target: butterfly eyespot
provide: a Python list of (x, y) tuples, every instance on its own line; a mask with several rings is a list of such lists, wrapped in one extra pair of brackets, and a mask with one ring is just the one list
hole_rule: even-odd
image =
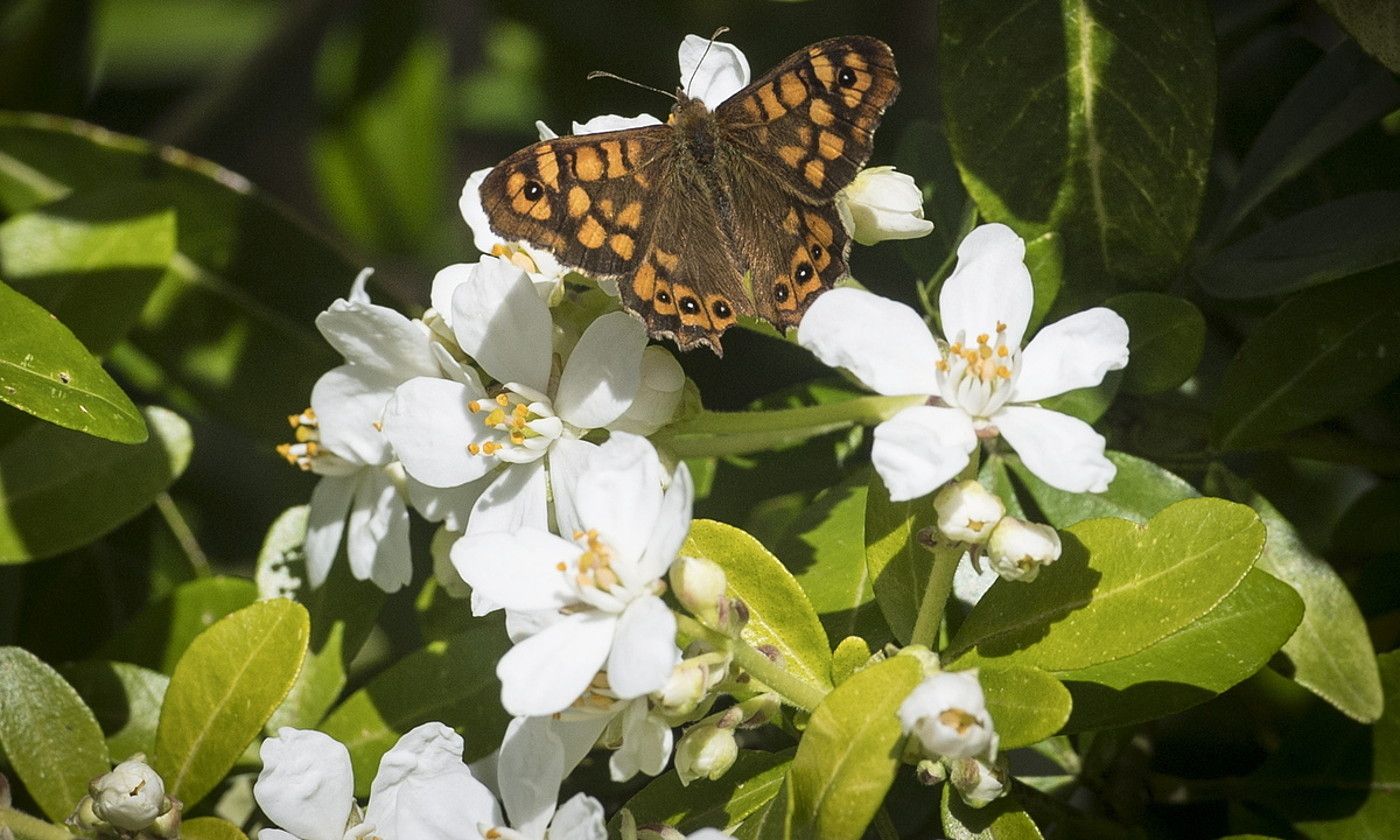
[(795, 277), (798, 283), (804, 283), (812, 278), (814, 271), (811, 265), (807, 263), (803, 263), (796, 268)]
[(857, 82), (856, 72), (849, 67), (843, 67), (838, 74), (837, 81), (840, 86), (848, 88), (853, 87)]
[(809, 248), (809, 252), (814, 260), (819, 261), (821, 258), (824, 251), (821, 245), (814, 242)]
[(680, 307), (684, 313), (694, 315), (700, 311), (700, 306), (697, 300), (692, 297), (685, 297), (680, 300)]
[(671, 295), (665, 291), (661, 291), (656, 294), (656, 299), (663, 304), (671, 304)]
[(729, 305), (724, 300), (717, 300), (712, 303), (712, 311), (717, 318), (724, 319), (731, 317), (732, 311)]
[(528, 200), (534, 201), (538, 200), (544, 196), (544, 188), (539, 182), (531, 181), (524, 186), (523, 193)]
[(780, 303), (787, 301), (790, 294), (790, 290), (786, 283), (780, 283), (775, 285), (774, 292), (775, 299)]

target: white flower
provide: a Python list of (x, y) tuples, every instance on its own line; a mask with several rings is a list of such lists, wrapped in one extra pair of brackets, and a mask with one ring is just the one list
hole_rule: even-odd
[(323, 477), (311, 495), (305, 551), (308, 580), (314, 589), (324, 582), (346, 529), (347, 512), (350, 522), (347, 551), (355, 579), (369, 579), (386, 592), (394, 592), (411, 580), (407, 507), (399, 488), (401, 474), (392, 451), (379, 426), (383, 409), (399, 384), (415, 376), (442, 376), (428, 328), (389, 308), (371, 304), (364, 287), (370, 273), (367, 269), (358, 276), (347, 299), (338, 299), (315, 320), (323, 336), (347, 361), (322, 376), (313, 388), (309, 410), (291, 418), (298, 442), (278, 447), (288, 460)]
[(144, 760), (144, 756), (139, 755), (118, 764), (111, 771), (93, 780), (89, 786), (92, 811), (101, 820), (125, 831), (138, 831), (146, 828), (171, 807), (166, 797), (163, 780)]
[(1127, 365), (1128, 327), (1121, 317), (1105, 307), (1086, 310), (1043, 328), (1023, 351), (1021, 344), (1033, 304), (1033, 286), (1024, 262), (1024, 242), (1005, 225), (993, 224), (976, 227), (959, 246), (957, 267), (941, 289), (939, 307), (947, 342), (934, 338), (919, 315), (907, 306), (854, 288), (839, 288), (822, 295), (807, 312), (798, 330), (798, 341), (828, 365), (846, 368), (868, 387), (883, 395), (925, 395), (930, 403), (906, 408), (875, 428), (872, 460), (895, 501), (922, 497), (961, 472), (982, 435), (1000, 434), (1019, 454), (1026, 467), (1051, 486), (1071, 492), (1104, 492), (1117, 471), (1104, 455), (1105, 440), (1082, 420), (1039, 407), (1036, 401), (1075, 389), (1096, 386), (1107, 372)]
[(976, 480), (969, 479), (947, 485), (935, 494), (933, 504), (936, 512), (939, 531), (948, 539), (968, 543), (980, 543), (985, 541), (1005, 514), (1005, 507), (1000, 498), (988, 491)]
[(962, 758), (986, 755), (994, 759), (998, 740), (985, 701), (976, 670), (935, 673), (925, 678), (901, 704), (898, 714), (904, 732), (916, 738), (929, 754), (950, 758)]
[(732, 767), (738, 756), (738, 748), (734, 727), (702, 722), (690, 728), (677, 743), (675, 751), (675, 766), (678, 777), (684, 787), (701, 777), (713, 780), (720, 778)]
[(639, 320), (623, 312), (610, 312), (590, 323), (555, 376), (554, 326), (548, 306), (536, 293), (524, 271), (506, 261), (485, 257), (478, 266), (466, 266), (452, 285), (449, 325), (461, 349), (502, 386), (490, 393), (471, 378), (416, 377), (398, 386), (383, 415), (384, 432), (409, 477), (426, 487), (452, 490), (471, 511), (465, 523), (448, 520), (449, 527), (471, 533), (548, 524), (546, 465), (560, 529), (574, 529), (577, 520), (567, 488), (595, 446), (579, 439), (592, 429), (609, 428), (633, 406), (640, 391), (646, 334)]
[(1014, 517), (1005, 517), (993, 530), (986, 547), (986, 555), (992, 568), (1004, 579), (1030, 582), (1037, 577), (1041, 568), (1056, 561), (1061, 554), (1061, 542), (1056, 530), (1048, 525), (1028, 522)]
[(854, 181), (836, 195), (836, 205), (845, 226), (857, 243), (868, 245), (890, 239), (909, 239), (925, 236), (933, 230), (933, 223), (923, 218), (923, 196), (913, 178), (907, 174), (898, 172), (891, 166), (868, 167), (858, 173)]
[(663, 687), (680, 656), (675, 643), (675, 618), (658, 596), (665, 575), (689, 529), (693, 490), (688, 471), (681, 465), (663, 494), (663, 469), (654, 448), (643, 438), (618, 432), (591, 454), (572, 491), (577, 524), (570, 541), (538, 527), (525, 527), (512, 532), (469, 533), (453, 547), (452, 560), (465, 581), (490, 604), (528, 613), (565, 610), (566, 614), (516, 644), (498, 663), (503, 705), (513, 715), (533, 716), (557, 713), (573, 704), (605, 668), (607, 689), (616, 699), (635, 699)]

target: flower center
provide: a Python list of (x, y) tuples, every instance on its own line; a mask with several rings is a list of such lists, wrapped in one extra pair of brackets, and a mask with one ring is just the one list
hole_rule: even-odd
[(516, 266), (530, 273), (539, 273), (540, 269), (530, 255), (518, 248), (513, 249), (504, 244), (498, 243), (492, 246), (491, 255), (504, 259)]
[(479, 416), (490, 437), (468, 443), (467, 448), (470, 455), (495, 456), (511, 462), (529, 462), (541, 457), (553, 441), (559, 437), (563, 430), (562, 423), (554, 414), (547, 398), (535, 393), (518, 393), (519, 386), (508, 386), (508, 390), (503, 391), (490, 400), (472, 400), (467, 406), (470, 412)]
[(304, 471), (310, 471), (314, 460), (321, 452), (318, 420), (314, 411), (309, 407), (300, 414), (288, 416), (288, 421), (294, 431), (295, 443), (284, 443), (277, 446), (276, 451), (291, 464)]
[(954, 342), (943, 349), (943, 356), (937, 363), (936, 374), (941, 396), (947, 404), (960, 408), (973, 417), (986, 418), (998, 411), (1009, 397), (1020, 367), (1020, 349), (1007, 344), (1005, 323), (997, 322), (995, 336), (982, 332), (971, 342), (960, 332)]
[(576, 581), (580, 587), (589, 587), (605, 591), (609, 591), (620, 584), (620, 579), (617, 574), (611, 567), (614, 554), (613, 549), (601, 540), (595, 528), (587, 531), (576, 531), (572, 537), (585, 548), (578, 562)]
[(963, 735), (972, 727), (978, 725), (977, 718), (961, 709), (955, 708), (949, 708), (939, 713), (938, 718), (939, 722), (948, 727), (955, 730), (959, 735)]

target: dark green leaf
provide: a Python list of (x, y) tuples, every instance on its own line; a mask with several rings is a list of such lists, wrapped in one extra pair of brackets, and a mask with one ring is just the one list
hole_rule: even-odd
[(1203, 353), (1205, 336), (1205, 321), (1198, 309), (1186, 299), (1170, 295), (1142, 292), (1116, 296), (1106, 301), (1106, 305), (1120, 314), (1128, 324), (1130, 361), (1123, 373), (1122, 387), (1125, 392), (1135, 394), (1149, 394), (1171, 390), (1182, 384), (1194, 373)]
[(1049, 231), (1026, 241), (1025, 263), (1033, 283), (1033, 305), (1026, 332), (1029, 335), (1039, 328), (1053, 306), (1064, 283), (1064, 250), (1062, 237), (1056, 231)]
[(1393, 7), (1385, 3), (1371, 0), (1320, 0), (1320, 5), (1335, 17), (1349, 33), (1368, 51), (1394, 72), (1400, 73), (1400, 23)]
[(933, 554), (916, 542), (917, 532), (934, 525), (934, 510), (928, 499), (892, 503), (883, 482), (875, 479), (868, 488), (865, 521), (866, 560), (877, 603), (896, 639), (907, 645), (911, 637), (932, 567)]
[(1064, 528), (1081, 521), (1099, 517), (1117, 517), (1144, 523), (1163, 509), (1176, 502), (1199, 496), (1198, 492), (1186, 481), (1149, 461), (1119, 452), (1109, 451), (1105, 455), (1117, 468), (1117, 473), (1106, 492), (1101, 494), (1069, 493), (1047, 485), (1022, 465), (1019, 459), (1007, 457), (1001, 460), (1027, 490), (1035, 504), (1051, 524), (1058, 528)]
[(154, 749), (156, 729), (169, 678), (164, 674), (127, 663), (102, 660), (91, 660), (65, 666), (61, 671), (91, 708), (106, 735), (106, 740), (110, 754), (120, 760), (137, 753), (151, 754)]
[(1014, 796), (1004, 796), (981, 808), (973, 808), (965, 803), (950, 785), (944, 785), (941, 809), (943, 828), (949, 840), (1042, 840), (1042, 835), (1032, 820), (1021, 807)]
[[(673, 769), (650, 782), (625, 805), (639, 824), (665, 824), (686, 833), (708, 826), (730, 831), (772, 800), (783, 783), (792, 757), (791, 752), (776, 753), (742, 750), (732, 768), (719, 780), (699, 779), (684, 787)], [(619, 821), (615, 816), (614, 828)]]
[(219, 619), (253, 603), (257, 598), (257, 588), (250, 580), (237, 577), (213, 577), (196, 580), (179, 586), (164, 598), (149, 604), (124, 627), (109, 639), (100, 652), (103, 658), (132, 663), (170, 675), (194, 638)]

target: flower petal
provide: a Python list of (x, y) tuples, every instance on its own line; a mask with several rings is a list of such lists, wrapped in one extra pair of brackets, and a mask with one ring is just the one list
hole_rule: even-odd
[(942, 287), (939, 300), (940, 316), (944, 334), (950, 342), (958, 342), (960, 335), (969, 342), (982, 333), (995, 335), (998, 323), (1004, 324), (1008, 345), (1020, 347), (1033, 305), (1033, 288), (1030, 275), (1024, 263), (1025, 243), (1011, 228), (1001, 224), (984, 224), (971, 231), (959, 246), (956, 268)]
[(670, 756), (673, 744), (673, 732), (665, 722), (650, 714), (646, 701), (639, 698), (628, 705), (623, 713), (621, 746), (614, 753), (610, 761), (610, 775), (613, 781), (626, 781), (639, 772), (653, 776), (662, 773)]
[(644, 580), (657, 579), (666, 574), (675, 560), (691, 528), (694, 493), (693, 480), (686, 464), (682, 462), (678, 466), (665, 493), (642, 561), (638, 569), (638, 576)]
[(570, 535), (585, 528), (575, 506), (575, 498), (578, 482), (592, 455), (597, 450), (597, 445), (581, 440), (561, 438), (550, 447), (548, 458), (549, 481), (558, 533)]
[(702, 100), (709, 109), (713, 110), (748, 84), (750, 80), (750, 67), (744, 54), (734, 45), (691, 34), (686, 36), (679, 49), (679, 61), (681, 73), (680, 84), (690, 98)]
[[(473, 244), (481, 254), (490, 254), (494, 245), (504, 242), (490, 227), (489, 220), (480, 196), (480, 188), (493, 167), (489, 167), (472, 172), (466, 182), (459, 200), (459, 208), (473, 235)], [(439, 312), (446, 313), (445, 309), (439, 308)]]
[(388, 463), (391, 459), (389, 444), (378, 426), (387, 403), (401, 379), (358, 365), (346, 364), (328, 371), (319, 378), (313, 387), (310, 406), (316, 414), (321, 446), (353, 463), (361, 465), (376, 465)]
[(389, 838), (413, 838), (417, 840), (453, 840), (462, 836), (463, 826), (500, 825), (503, 820), (494, 795), (479, 781), (474, 778), (462, 760), (463, 742), (460, 736), (441, 723), (434, 722), (421, 725), (405, 734), (381, 759), (378, 772), (372, 784), (364, 823), (373, 826), (374, 835)]
[(607, 834), (604, 808), (598, 800), (586, 794), (579, 792), (559, 806), (558, 810), (550, 824), (547, 836), (548, 840), (606, 840)]
[(640, 697), (664, 686), (681, 656), (675, 642), (676, 618), (658, 596), (643, 596), (631, 602), (623, 612), (617, 624), (607, 669), (611, 691), (622, 700)]
[(513, 646), (498, 662), (496, 672), (502, 683), (502, 706), (513, 716), (533, 716), (550, 715), (565, 709), (583, 693), (607, 659), (617, 621), (614, 615), (591, 610), (574, 614)]
[(510, 531), (526, 527), (545, 529), (548, 519), (546, 482), (543, 460), (529, 463), (505, 465), (477, 500), (466, 523), (466, 532)]
[(418, 481), (411, 476), (405, 475), (405, 484), (410, 504), (428, 522), (441, 522), (450, 530), (461, 532), (465, 530), (473, 507), (481, 495), (497, 477), (490, 475), (453, 488), (435, 488)]
[(527, 272), (504, 260), (487, 257), (481, 260), (471, 279), (453, 292), (451, 323), (460, 347), (490, 376), (501, 382), (518, 382), (538, 391), (544, 391), (548, 384), (552, 351), (553, 324), (547, 304), (540, 298)]
[(409, 540), (409, 521), (406, 507), (397, 489), (382, 470), (365, 470), (362, 475), (350, 513), (347, 549), (351, 571), (357, 580), (371, 580), (385, 593), (393, 593), (411, 581), (412, 575)]
[(508, 725), (500, 748), (497, 777), (501, 787), (501, 799), (512, 828), (529, 837), (543, 837), (554, 813), (564, 773), (564, 749), (559, 737), (547, 726), (529, 725), (531, 718), (516, 718)]
[(346, 517), (358, 482), (358, 476), (333, 477), (327, 476), (320, 479), (313, 491), (310, 502), (307, 532), (304, 544), (305, 562), (308, 580), (312, 589), (318, 588), (324, 583), (338, 550), (344, 530)]
[(388, 307), (339, 299), (316, 317), (315, 324), (324, 337), (348, 362), (370, 368), (401, 381), (410, 377), (437, 375), (437, 366), (430, 353), (428, 332), (421, 323), (416, 323), (400, 313)]
[(637, 578), (639, 567), (657, 520), (663, 496), (661, 464), (655, 450), (645, 438), (624, 433), (615, 433), (592, 454), (586, 470), (579, 480), (573, 503), (584, 528), (597, 530), (602, 541), (614, 550), (613, 568), (629, 587), (646, 583)]
[(957, 409), (932, 406), (916, 406), (905, 409), (875, 428), (872, 450), (872, 462), (887, 488), (892, 501), (905, 501), (927, 495), (952, 478), (967, 465), (970, 453), (977, 445), (976, 433), (968, 416)]
[(1111, 309), (1098, 307), (1072, 315), (1041, 329), (1024, 350), (1011, 402), (1032, 402), (1076, 389), (1097, 386), (1109, 370), (1121, 370), (1128, 362), (1129, 329), (1123, 318)]
[(474, 263), (457, 263), (442, 268), (435, 275), (430, 287), (430, 305), (444, 321), (448, 328), (452, 328), (452, 300), (457, 288), (469, 282), (475, 274), (478, 264)]
[(669, 351), (658, 345), (650, 345), (644, 348), (641, 364), (641, 376), (637, 396), (624, 414), (607, 425), (613, 431), (624, 431), (645, 436), (654, 433), (672, 421), (683, 399), (686, 376), (680, 364)]
[(897, 172), (893, 166), (868, 167), (860, 171), (853, 182), (838, 193), (836, 200), (839, 208), (844, 209), (843, 218), (849, 217), (848, 228), (853, 239), (860, 244), (869, 245), (890, 239), (907, 239), (921, 237), (932, 231), (933, 223), (923, 218), (923, 196), (914, 179), (906, 173)]
[(270, 820), (303, 840), (340, 840), (353, 805), (353, 770), (348, 750), (339, 742), (322, 732), (281, 727), (276, 738), (265, 739), (260, 749), (263, 767), (253, 788), (253, 795), (259, 806)]
[(1104, 456), (1106, 440), (1082, 420), (1057, 412), (1030, 406), (1008, 406), (992, 418), (1001, 435), (1016, 450), (1027, 469), (1051, 486), (1069, 492), (1105, 492), (1116, 474), (1116, 466)]
[(565, 757), (565, 772), (566, 776), (576, 768), (593, 748), (614, 716), (613, 711), (609, 709), (599, 710), (590, 709), (586, 711), (569, 711), (560, 716), (539, 719), (546, 721), (548, 726), (558, 735), (563, 745)]
[(931, 333), (921, 317), (910, 307), (863, 290), (838, 287), (824, 294), (809, 308), (798, 327), (798, 343), (827, 365), (846, 369), (867, 386), (878, 393), (889, 396), (937, 393), (935, 367), (941, 356)]
[(384, 433), (407, 473), (428, 486), (446, 488), (455, 487), (480, 478), (500, 463), (496, 459), (472, 454), (466, 449), (469, 443), (495, 436), (468, 407), (468, 402), (485, 397), (461, 383), (443, 379), (415, 378), (399, 386), (385, 408), (382, 421)]
[(661, 120), (654, 116), (647, 113), (641, 113), (634, 117), (625, 117), (610, 114), (593, 117), (583, 123), (573, 122), (572, 126), (573, 134), (578, 135), (609, 132), (661, 124)]
[(523, 529), (515, 532), (493, 532), (465, 535), (454, 544), (451, 551), (453, 565), (466, 583), (493, 603), (510, 609), (527, 611), (557, 609), (573, 603), (576, 599), (567, 577), (567, 570), (573, 567), (581, 553), (579, 546), (544, 530)]
[(625, 312), (612, 312), (599, 317), (585, 331), (572, 351), (561, 375), (554, 402), (558, 416), (580, 429), (602, 428), (623, 415), (637, 396), (641, 375), (641, 361), (647, 342), (646, 329), (639, 320)]

